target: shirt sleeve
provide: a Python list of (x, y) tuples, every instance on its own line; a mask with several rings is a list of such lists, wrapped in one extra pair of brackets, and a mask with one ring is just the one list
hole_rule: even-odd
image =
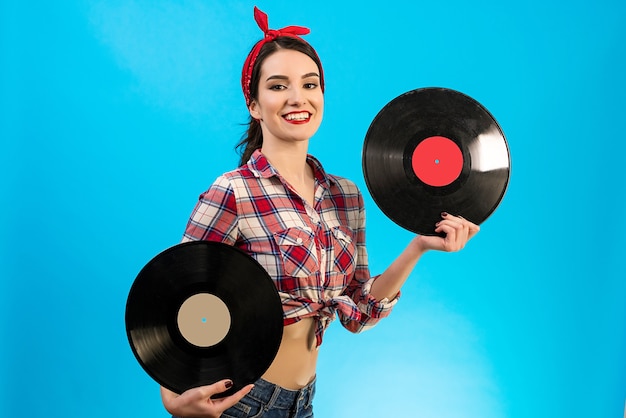
[(201, 194), (197, 203), (191, 215), (183, 236), (182, 242), (198, 240), (204, 240), (221, 242), (234, 245), (238, 234), (238, 220), (236, 199), (233, 188), (229, 180), (225, 176), (220, 176), (207, 191)]
[(399, 299), (400, 292), (391, 300), (385, 298), (379, 301), (374, 298), (370, 293), (371, 286), (378, 276), (371, 277), (369, 269), (367, 251), (365, 243), (365, 212), (363, 199), (361, 193), (358, 191), (358, 215), (354, 226), (353, 227), (356, 250), (355, 269), (353, 276), (344, 293), (354, 301), (360, 313), (360, 319), (356, 320), (340, 313), (339, 316), (342, 324), (346, 329), (356, 333), (366, 330), (377, 324), (379, 320), (389, 315)]

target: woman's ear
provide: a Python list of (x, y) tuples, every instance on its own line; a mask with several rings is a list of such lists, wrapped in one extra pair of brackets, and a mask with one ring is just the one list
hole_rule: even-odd
[(256, 100), (252, 100), (248, 107), (249, 111), (250, 114), (252, 118), (257, 120), (261, 120), (261, 117)]

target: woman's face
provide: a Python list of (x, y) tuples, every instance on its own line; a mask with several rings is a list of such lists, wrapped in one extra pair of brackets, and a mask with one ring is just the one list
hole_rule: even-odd
[(264, 143), (270, 141), (303, 142), (312, 137), (320, 126), (323, 114), (324, 99), (320, 84), (320, 75), (319, 70), (315, 62), (305, 54), (291, 49), (280, 49), (266, 58), (261, 67), (257, 98), (252, 101), (249, 107), (250, 115), (261, 123)]

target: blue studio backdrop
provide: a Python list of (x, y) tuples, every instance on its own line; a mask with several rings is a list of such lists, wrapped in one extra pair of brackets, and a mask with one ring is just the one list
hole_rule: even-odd
[[(369, 125), (382, 106), (405, 91), (432, 86), (456, 89), (478, 100), (495, 116), (506, 134), (512, 157), (512, 176), (504, 201), (462, 253), (428, 253), (413, 272), (392, 315), (370, 331), (354, 336), (336, 323), (330, 327), (320, 353), (316, 417), (477, 417), (488, 418), (621, 417), (626, 397), (626, 313), (624, 128), (626, 85), (626, 4), (620, 0), (502, 2), (493, 0), (434, 2), (406, 1), (368, 2), (313, 2), (261, 1), (256, 4), (269, 15), (270, 27), (304, 25), (313, 30), (306, 38), (320, 52), (326, 76), (325, 119), (309, 148), (330, 172), (354, 179), (364, 193), (368, 212), (368, 245), (373, 273), (381, 273), (413, 236), (385, 217), (367, 192), (361, 166), (361, 149)], [(238, 80), (245, 55), (261, 35), (253, 20), (253, 1), (77, 0), (60, 2), (0, 1), (0, 367), (0, 417), (165, 417), (157, 386), (132, 356), (123, 325), (126, 297), (137, 272), (156, 254), (178, 242), (197, 198), (219, 174), (236, 166), (235, 148), (248, 118)]]

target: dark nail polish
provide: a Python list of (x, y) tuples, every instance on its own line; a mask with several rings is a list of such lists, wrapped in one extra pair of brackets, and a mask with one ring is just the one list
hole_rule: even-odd
[(233, 382), (229, 380), (229, 381), (226, 382), (225, 385), (226, 388), (229, 389), (233, 386)]
[(444, 217), (448, 216), (448, 213), (447, 212), (443, 212), (442, 211), (441, 216)]

